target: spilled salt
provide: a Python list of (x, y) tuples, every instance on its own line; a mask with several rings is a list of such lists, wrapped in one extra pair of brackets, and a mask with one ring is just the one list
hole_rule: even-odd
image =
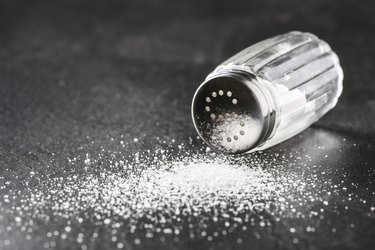
[[(66, 168), (46, 176), (36, 171), (21, 182), (22, 189), (10, 189), (11, 183), (2, 176), (0, 188), (9, 192), (1, 197), (0, 220), (6, 215), (15, 217), (5, 230), (23, 232), (25, 242), (42, 240), (41, 245), (58, 246), (58, 242), (65, 241), (74, 242), (76, 248), (87, 249), (92, 242), (97, 242), (107, 236), (114, 248), (120, 249), (150, 241), (164, 243), (170, 241), (175, 242), (198, 239), (205, 242), (215, 242), (224, 237), (235, 237), (235, 244), (243, 244), (251, 238), (261, 239), (268, 228), (277, 224), (286, 224), (290, 220), (306, 220), (304, 227), (290, 227), (284, 231), (291, 235), (293, 244), (301, 244), (297, 238), (300, 228), (309, 233), (315, 233), (317, 228), (311, 221), (315, 218), (324, 218), (325, 208), (332, 203), (329, 198), (342, 192), (346, 195), (347, 187), (339, 184), (333, 184), (328, 176), (331, 170), (309, 162), (315, 160), (310, 157), (308, 162), (301, 164), (300, 158), (308, 156), (297, 153), (256, 153), (249, 156), (235, 157), (219, 155), (204, 148), (197, 152), (189, 151), (183, 143), (174, 145), (174, 149), (162, 148), (137, 152), (130, 156), (123, 152), (105, 151), (97, 155), (85, 153), (68, 158)], [(348, 193), (346, 203), (355, 202), (355, 197)], [(90, 227), (81, 227), (86, 224), (93, 225), (101, 230), (90, 231)], [(370, 205), (367, 211), (374, 212), (374, 207)], [(7, 239), (7, 244), (16, 243)]]

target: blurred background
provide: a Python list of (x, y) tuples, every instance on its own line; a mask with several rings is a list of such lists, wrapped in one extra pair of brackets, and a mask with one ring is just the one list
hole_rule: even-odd
[[(197, 87), (214, 67), (235, 53), (261, 40), (293, 30), (310, 32), (327, 41), (338, 55), (344, 70), (344, 90), (336, 108), (301, 135), (271, 150), (300, 150), (307, 154), (322, 156), (316, 153), (317, 146), (341, 151), (322, 163), (326, 169), (340, 169), (345, 166), (346, 183), (357, 183), (349, 196), (358, 198), (349, 213), (329, 216), (329, 224), (335, 223), (346, 232), (338, 236), (328, 236), (325, 230), (303, 236), (305, 240), (303, 244), (292, 244), (281, 234), (274, 235), (271, 227), (256, 244), (238, 246), (230, 236), (211, 243), (200, 240), (153, 241), (135, 246), (128, 244), (126, 248), (155, 249), (229, 249), (254, 247), (258, 249), (370, 249), (375, 246), (373, 236), (375, 232), (374, 214), (368, 215), (375, 203), (373, 180), (375, 133), (375, 18), (373, 1), (323, 0), (299, 1), (295, 0), (211, 1), (144, 1), (95, 1), (77, 0), (55, 1), (36, 1), (2, 0), (0, 4), (0, 169), (3, 200), (1, 204), (0, 246), (5, 249), (82, 248), (76, 241), (66, 241), (56, 245), (43, 245), (50, 229), (63, 227), (65, 222), (54, 220), (39, 223), (31, 241), (26, 241), (21, 228), (14, 225), (14, 216), (17, 206), (17, 193), (22, 191), (24, 182), (29, 178), (30, 169), (37, 174), (46, 175), (73, 168), (66, 160), (87, 154), (95, 155), (102, 151), (117, 151), (119, 140), (141, 142), (121, 148), (125, 155), (162, 146), (161, 141), (182, 143), (193, 140), (187, 150), (206, 149), (197, 139), (190, 115), (191, 99)], [(103, 234), (89, 249), (114, 248), (109, 238)], [(5, 203), (3, 197), (13, 193), (15, 202)], [(81, 230), (95, 229), (95, 224), (88, 221)], [(343, 175), (333, 175), (328, 178), (340, 181)], [(317, 225), (326, 223), (317, 219)]]

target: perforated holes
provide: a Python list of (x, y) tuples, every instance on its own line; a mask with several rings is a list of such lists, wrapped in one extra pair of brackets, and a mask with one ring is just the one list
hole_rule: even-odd
[(238, 140), (238, 136), (235, 135), (233, 138), (235, 139), (233, 140)]
[(244, 135), (245, 133), (242, 129), (240, 132), (240, 135)]
[(212, 102), (211, 101), (210, 97), (206, 97), (206, 102), (208, 103)]
[(224, 93), (223, 90), (219, 90), (218, 93), (220, 96), (223, 96)]
[(231, 91), (227, 91), (227, 96), (230, 97), (232, 96), (232, 92)]
[(231, 142), (231, 138), (229, 137), (227, 137), (227, 141), (230, 142)]
[(212, 113), (210, 116), (212, 120), (213, 118), (213, 120), (216, 119), (216, 115)]
[(210, 111), (210, 107), (209, 106), (205, 106), (205, 109), (208, 113)]
[(217, 97), (217, 93), (216, 92), (212, 92), (212, 97), (215, 97), (213, 98)]
[(233, 99), (232, 102), (235, 106), (237, 103), (237, 99)]

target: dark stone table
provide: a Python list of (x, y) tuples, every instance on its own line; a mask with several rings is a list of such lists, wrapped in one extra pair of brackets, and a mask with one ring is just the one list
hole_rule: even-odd
[[(329, 1), (267, 1), (263, 0), (247, 1), (146, 1), (25, 1), (9, 0), (0, 2), (0, 228), (0, 249), (114, 249), (123, 247), (129, 249), (375, 249), (375, 151), (375, 27), (374, 2), (341, 0)], [(296, 165), (319, 166), (315, 177), (330, 183), (330, 188), (335, 194), (328, 198), (322, 193), (315, 194), (319, 201), (312, 208), (309, 200), (299, 208), (306, 208), (305, 216), (285, 217), (266, 226), (252, 225), (246, 230), (233, 230), (226, 235), (208, 240), (204, 237), (189, 238), (182, 222), (180, 235), (164, 237), (163, 232), (148, 239), (141, 230), (128, 234), (126, 220), (115, 230), (93, 220), (89, 211), (85, 211), (84, 221), (78, 223), (72, 218), (59, 217), (53, 209), (37, 210), (22, 205), (34, 202), (28, 200), (36, 189), (43, 194), (39, 186), (53, 176), (69, 175), (71, 171), (79, 171), (86, 153), (94, 158), (102, 152), (104, 169), (115, 151), (124, 157), (170, 143), (188, 145), (182, 150), (202, 152), (206, 148), (196, 137), (190, 115), (190, 103), (197, 86), (215, 66), (234, 53), (258, 41), (291, 30), (311, 31), (328, 42), (339, 55), (345, 76), (343, 93), (336, 108), (300, 135), (265, 152), (268, 156), (278, 152), (308, 155), (297, 159)], [(206, 223), (207, 230), (215, 230), (216, 223)], [(313, 210), (319, 212), (319, 216), (306, 216)], [(31, 212), (44, 213), (41, 218)], [(120, 146), (120, 141), (131, 142)], [(72, 165), (71, 158), (78, 162)]]

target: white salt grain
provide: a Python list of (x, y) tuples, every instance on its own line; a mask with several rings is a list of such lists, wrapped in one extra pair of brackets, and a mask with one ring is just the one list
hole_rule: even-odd
[[(258, 153), (240, 157), (218, 155), (204, 147), (198, 152), (192, 152), (186, 149), (186, 144), (181, 143), (159, 149), (137, 152), (132, 155), (128, 152), (107, 151), (101, 147), (98, 155), (84, 153), (67, 159), (68, 168), (47, 177), (31, 173), (24, 182), (25, 189), (10, 192), (2, 196), (2, 214), (12, 214), (15, 222), (5, 228), (10, 231), (20, 228), (26, 240), (34, 240), (33, 233), (38, 229), (37, 222), (47, 223), (51, 220), (65, 223), (60, 227), (49, 228), (45, 243), (49, 246), (65, 240), (79, 244), (81, 249), (85, 249), (101, 238), (104, 231), (117, 249), (128, 248), (133, 244), (140, 244), (148, 240), (163, 242), (171, 240), (177, 242), (186, 237), (196, 240), (216, 241), (227, 235), (235, 234), (235, 240), (238, 244), (247, 243), (247, 238), (238, 238), (238, 230), (259, 239), (264, 235), (258, 230), (264, 230), (276, 223), (291, 225), (287, 221), (291, 219), (300, 220), (307, 218), (309, 223), (301, 226), (310, 234), (319, 229), (310, 223), (326, 212), (323, 208), (334, 203), (333, 197), (341, 192), (345, 194), (345, 209), (349, 211), (349, 203), (358, 200), (345, 185), (337, 183), (333, 184), (327, 176), (331, 170), (323, 168), (315, 163), (310, 165), (301, 163), (300, 159), (304, 158), (314, 161), (309, 155), (297, 153), (275, 154)], [(77, 232), (86, 223), (93, 223), (101, 231)], [(295, 244), (299, 243), (295, 227), (289, 227), (290, 238)], [(367, 211), (375, 211), (372, 203), (361, 199), (361, 204), (369, 206)], [(0, 177), (0, 187), (8, 187), (12, 183)], [(163, 143), (175, 142), (173, 138)], [(120, 145), (130, 145), (119, 141)], [(32, 181), (35, 186), (28, 186)], [(139, 142), (136, 137), (133, 142)], [(259, 232), (254, 232), (255, 226)], [(123, 242), (125, 233), (127, 238)]]

